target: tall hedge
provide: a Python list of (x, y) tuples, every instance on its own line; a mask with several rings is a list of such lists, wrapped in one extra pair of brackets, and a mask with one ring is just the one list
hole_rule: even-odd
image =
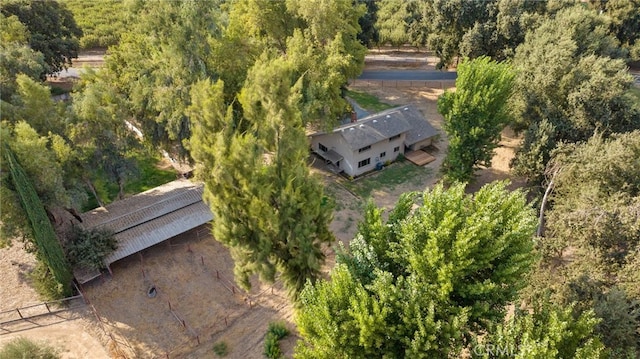
[(43, 204), (37, 194), (31, 182), (18, 162), (12, 152), (9, 146), (4, 146), (4, 150), (12, 180), (19, 197), (22, 208), (23, 207), (33, 231), (34, 243), (37, 249), (36, 253), (37, 259), (45, 264), (49, 269), (60, 286), (60, 293), (65, 296), (71, 295), (71, 288), (72, 274), (70, 265), (65, 256), (63, 250), (46, 213)]

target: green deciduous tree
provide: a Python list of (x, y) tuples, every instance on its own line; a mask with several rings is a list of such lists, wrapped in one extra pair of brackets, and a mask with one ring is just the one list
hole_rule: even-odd
[(78, 265), (85, 268), (90, 268), (99, 270), (105, 268), (104, 258), (114, 251), (117, 247), (117, 242), (112, 231), (103, 228), (99, 228), (90, 230), (85, 230), (80, 227), (74, 227), (69, 240), (65, 246), (67, 257), (72, 265)]
[(479, 342), (472, 344), (470, 352), (473, 358), (519, 358), (526, 359), (549, 358), (577, 358), (592, 359), (605, 358), (605, 350), (594, 329), (598, 321), (592, 311), (581, 314), (576, 318), (571, 306), (561, 308), (546, 301), (535, 302), (532, 308), (523, 310), (517, 309), (515, 313), (505, 324), (501, 323)]
[(208, 59), (212, 52), (210, 40), (219, 33), (220, 0), (201, 1), (161, 1), (157, 3), (135, 3), (130, 10), (138, 14), (137, 20), (131, 26), (131, 31), (123, 35), (118, 45), (110, 48), (106, 63), (109, 78), (115, 88), (127, 102), (126, 107), (143, 133), (146, 142), (154, 146), (160, 146), (175, 157), (188, 158), (188, 154), (184, 148), (183, 141), (190, 137), (190, 124), (186, 114), (186, 109), (190, 103), (190, 88), (197, 81), (217, 74), (210, 66)]
[(0, 11), (0, 62), (3, 66), (0, 66), (0, 100), (2, 100), (2, 112), (6, 114), (7, 104), (3, 102), (10, 102), (17, 88), (16, 81), (18, 74), (24, 74), (34, 79), (40, 79), (46, 68), (43, 55), (31, 49), (28, 45), (29, 33), (27, 29), (19, 20), (16, 16), (5, 17)]
[[(518, 151), (513, 166), (517, 174), (526, 176), (534, 186), (540, 183), (541, 175), (539, 168), (545, 166), (550, 157), (549, 150), (556, 146), (552, 143), (586, 141), (596, 130), (607, 136), (612, 133), (630, 131), (640, 127), (640, 110), (628, 91), (633, 81), (626, 68), (624, 60), (614, 58), (624, 56), (624, 52), (619, 49), (617, 39), (608, 33), (608, 23), (605, 17), (600, 16), (594, 11), (578, 7), (572, 7), (558, 11), (554, 17), (546, 20), (534, 31), (528, 34), (524, 43), (518, 48), (513, 64), (518, 72), (512, 106), (518, 127), (527, 130), (525, 145)], [(536, 131), (545, 131), (546, 136), (539, 136)]]
[(25, 25), (29, 32), (29, 44), (30, 48), (43, 54), (44, 60), (48, 67), (46, 72), (51, 74), (62, 70), (71, 64), (72, 58), (76, 58), (78, 54), (79, 44), (78, 40), (83, 33), (77, 26), (71, 12), (62, 4), (56, 1), (11, 0), (0, 3), (0, 12), (7, 17), (14, 15)]
[(378, 29), (376, 28), (376, 24), (378, 16), (378, 10), (379, 6), (376, 1), (362, 0), (358, 0), (359, 3), (363, 3), (366, 7), (366, 13), (359, 19), (359, 23), (361, 30), (358, 34), (357, 38), (362, 44), (368, 48), (370, 48), (379, 43), (380, 37)]
[(452, 64), (460, 54), (460, 44), (465, 33), (474, 27), (475, 23), (484, 23), (489, 17), (491, 12), (495, 10), (495, 1), (480, 1), (448, 0), (436, 0), (430, 3), (432, 8), (432, 17), (427, 20), (431, 22), (430, 26), (431, 31), (428, 37), (428, 45), (434, 51), (440, 60), (436, 66), (438, 68), (446, 67)]
[[(128, 114), (126, 110), (126, 101), (110, 83), (110, 79), (88, 70), (82, 77), (81, 81), (73, 95), (73, 115), (70, 119), (67, 134), (75, 149), (77, 158), (76, 165), (77, 176), (93, 190), (92, 180), (96, 173), (103, 173), (106, 178), (117, 184), (119, 189), (118, 198), (123, 198), (126, 182), (137, 174), (136, 162), (129, 156), (133, 150), (139, 147), (133, 131), (127, 126)], [(99, 204), (102, 199), (96, 198)]]
[(463, 185), (457, 183), (447, 190), (441, 186), (425, 191), (417, 208), (413, 209), (416, 194), (402, 196), (386, 222), (382, 220), (381, 211), (370, 205), (349, 250), (338, 257), (338, 265), (331, 273), (331, 280), (306, 286), (301, 295), (301, 305), (296, 318), (302, 341), (296, 350), (296, 357), (309, 358), (354, 357), (445, 358), (459, 355), (469, 336), (504, 320), (505, 304), (514, 299), (533, 260), (532, 239), (535, 219), (521, 192), (508, 193), (503, 182), (483, 187), (475, 196), (465, 195)]
[(513, 57), (516, 47), (523, 42), (527, 32), (534, 29), (542, 19), (547, 10), (546, 1), (506, 0), (498, 0), (490, 10), (485, 22), (476, 22), (462, 37), (459, 47), (461, 56), (473, 58), (481, 56), (488, 56), (495, 60), (503, 60)]
[(624, 134), (617, 134), (608, 139), (599, 134), (582, 144), (563, 144), (553, 151), (547, 170), (554, 184), (549, 200), (551, 210), (545, 211), (546, 229), (539, 243), (543, 258), (543, 265), (536, 270), (536, 279), (531, 284), (534, 294), (551, 290), (555, 303), (562, 306), (576, 301), (576, 313), (593, 310), (600, 322), (595, 328), (606, 347), (620, 357), (636, 357), (640, 352), (640, 336), (637, 332), (640, 322), (640, 315), (638, 311), (640, 279), (637, 254), (640, 249), (640, 162), (640, 132), (636, 131)]
[(493, 155), (493, 150), (497, 147), (502, 129), (509, 121), (509, 116), (505, 106), (511, 94), (515, 75), (508, 64), (495, 62), (486, 57), (476, 59), (464, 62), (459, 66), (455, 92), (445, 92), (438, 101), (438, 110), (445, 118), (444, 128), (447, 133), (449, 141), (448, 153), (443, 163), (443, 170), (447, 181), (462, 181), (466, 182), (472, 179), (475, 168), (479, 165), (490, 166)]
[(592, 4), (605, 15), (610, 18), (610, 23), (609, 28), (619, 41), (623, 47), (629, 51), (630, 58), (635, 61), (640, 61), (640, 33), (637, 28), (640, 28), (640, 2), (637, 0), (591, 0)]

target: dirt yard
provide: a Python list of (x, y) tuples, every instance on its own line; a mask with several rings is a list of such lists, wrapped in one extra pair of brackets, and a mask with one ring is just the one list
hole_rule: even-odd
[[(434, 127), (440, 131), (440, 136), (438, 141), (435, 145), (437, 149), (428, 151), (437, 159), (424, 167), (431, 169), (432, 176), (420, 183), (413, 181), (407, 181), (403, 184), (390, 189), (382, 188), (373, 192), (372, 197), (377, 205), (385, 209), (391, 209), (401, 194), (410, 191), (420, 191), (432, 186), (440, 180), (440, 167), (445, 156), (448, 143), (446, 135), (442, 129), (443, 117), (437, 112), (437, 99), (445, 90), (453, 88), (454, 82), (433, 82), (434, 88), (404, 88), (374, 87), (369, 84), (349, 86), (353, 90), (367, 92), (376, 96), (380, 101), (395, 105), (413, 104), (420, 109), (423, 114)], [(324, 171), (316, 171), (324, 180), (329, 192), (336, 198), (337, 206), (331, 228), (337, 239), (347, 244), (353, 237), (357, 229), (357, 224), (362, 218), (362, 208), (367, 199), (360, 198), (347, 190), (344, 186), (336, 185), (337, 176)], [(509, 164), (521, 140), (509, 129), (505, 129), (502, 134), (502, 139), (497, 149), (490, 168), (484, 168), (477, 171), (476, 181), (467, 186), (467, 192), (471, 193), (476, 191), (482, 186), (493, 181), (507, 179), (511, 180), (510, 189), (520, 188), (524, 183), (522, 180), (513, 178), (510, 174)], [(420, 65), (432, 70), (436, 59), (429, 58), (426, 64)]]
[[(112, 265), (113, 277), (107, 276), (84, 287), (84, 291), (102, 319), (113, 332), (127, 340), (123, 347), (130, 345), (139, 357), (161, 357), (200, 358), (212, 356), (211, 348), (215, 342), (222, 341), (228, 345), (230, 358), (261, 358), (263, 337), (270, 322), (278, 320), (291, 321), (292, 312), (285, 295), (277, 286), (273, 288), (256, 283), (250, 294), (240, 290), (233, 280), (233, 263), (228, 250), (212, 238), (208, 227), (201, 227), (146, 250), (139, 256), (131, 256)], [(156, 296), (152, 298), (147, 293), (152, 286), (156, 288)]]
[[(63, 359), (82, 359), (86, 358), (105, 359), (110, 357), (100, 341), (91, 321), (84, 318), (91, 318), (86, 309), (78, 309), (59, 313), (51, 316), (35, 318), (29, 321), (17, 322), (0, 325), (0, 348), (6, 343), (18, 337), (25, 337), (37, 341), (44, 341), (59, 350)], [(36, 265), (36, 261), (33, 255), (25, 252), (17, 240), (12, 247), (0, 249), (0, 292), (2, 296), (0, 302), (0, 312), (40, 303), (37, 294), (31, 286), (28, 275)]]

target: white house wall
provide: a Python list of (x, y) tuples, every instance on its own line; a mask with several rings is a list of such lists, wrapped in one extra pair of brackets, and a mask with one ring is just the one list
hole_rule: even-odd
[[(401, 134), (401, 136), (393, 141), (385, 140), (372, 144), (369, 150), (360, 153), (357, 149), (351, 153), (351, 173), (345, 167), (345, 172), (350, 175), (355, 177), (375, 169), (377, 162), (385, 163), (387, 161), (395, 161), (399, 154), (404, 154), (404, 144), (405, 134)], [(369, 165), (358, 168), (358, 163), (368, 158), (371, 158)], [(384, 158), (380, 158), (381, 152), (386, 152), (386, 156)], [(394, 147), (399, 147), (399, 152), (393, 152)], [(348, 157), (341, 153), (346, 159)]]
[[(329, 150), (333, 150), (343, 156), (338, 167), (348, 175), (355, 177), (370, 171), (374, 170), (378, 162), (384, 163), (388, 161), (394, 162), (399, 154), (404, 154), (405, 146), (404, 147), (405, 133), (401, 134), (399, 138), (390, 141), (386, 139), (372, 145), (369, 150), (360, 153), (357, 149), (353, 151), (339, 132), (311, 136), (311, 142), (312, 150), (317, 153), (323, 153), (319, 146), (320, 143)], [(358, 169), (358, 162), (370, 158), (370, 164)], [(379, 158), (382, 152), (386, 153), (385, 158)], [(400, 147), (398, 152), (392, 151), (396, 147)], [(426, 141), (422, 141), (418, 144), (425, 142)]]
[(319, 147), (319, 143), (323, 145), (329, 150), (333, 150), (343, 156), (345, 158), (340, 161), (339, 168), (349, 174), (353, 171), (352, 162), (352, 153), (350, 147), (346, 143), (343, 137), (337, 133), (330, 133), (326, 134), (312, 136), (311, 144), (312, 146), (312, 150), (317, 153), (322, 153)]

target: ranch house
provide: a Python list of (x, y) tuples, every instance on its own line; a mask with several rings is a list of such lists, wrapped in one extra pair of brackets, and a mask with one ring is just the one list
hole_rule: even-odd
[(344, 171), (347, 175), (355, 177), (380, 167), (387, 161), (391, 162), (406, 151), (416, 151), (431, 145), (438, 132), (422, 115), (416, 107), (411, 105), (407, 105), (386, 110), (340, 126), (328, 133), (321, 132), (310, 135), (312, 150), (325, 160), (332, 170), (338, 173)]

